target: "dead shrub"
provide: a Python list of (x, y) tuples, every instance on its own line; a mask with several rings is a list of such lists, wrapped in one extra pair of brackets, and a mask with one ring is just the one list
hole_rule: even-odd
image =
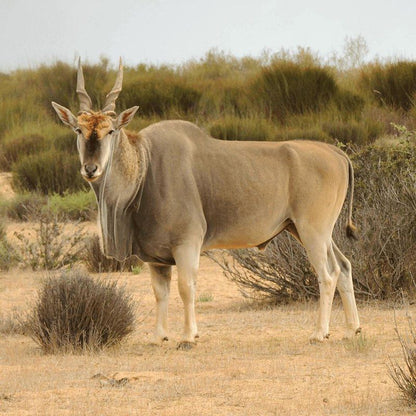
[(58, 222), (57, 216), (49, 212), (39, 212), (38, 224), (35, 230), (35, 240), (30, 239), (23, 233), (15, 233), (16, 238), (22, 243), (16, 248), (21, 262), (26, 266), (30, 266), (32, 270), (37, 270), (41, 269), (48, 270), (55, 270), (67, 266), (71, 266), (80, 260), (85, 234), (83, 231), (70, 235), (64, 232), (64, 224)]
[(29, 334), (45, 353), (92, 351), (115, 345), (133, 331), (135, 317), (133, 300), (126, 292), (124, 288), (118, 287), (116, 282), (105, 282), (93, 279), (77, 269), (46, 278), (38, 292), (38, 296), (35, 306), (28, 316), (26, 325)]
[(26, 335), (27, 331), (25, 322), (22, 318), (22, 314), (17, 312), (18, 311), (14, 311), (7, 315), (0, 315), (0, 334), (7, 335)]
[(244, 296), (256, 298), (265, 298), (270, 301), (281, 303), (291, 300), (302, 300), (317, 297), (319, 293), (318, 283), (313, 270), (307, 258), (305, 251), (301, 245), (297, 243), (289, 233), (284, 232), (272, 240), (265, 251), (260, 251), (255, 248), (224, 251), (217, 251), (212, 254), (208, 253), (208, 256), (218, 263), (222, 268), (226, 276), (238, 285)]
[(411, 318), (408, 315), (409, 332), (412, 340), (410, 341), (406, 340), (400, 333), (396, 324), (395, 331), (401, 345), (404, 362), (404, 366), (400, 364), (395, 360), (390, 359), (389, 370), (389, 375), (398, 387), (404, 398), (408, 403), (413, 405), (416, 404), (416, 332)]
[(141, 267), (143, 263), (140, 259), (135, 256), (132, 256), (121, 262), (115, 259), (106, 257), (102, 252), (99, 241), (99, 237), (96, 235), (87, 240), (85, 248), (83, 252), (82, 259), (90, 272), (100, 273), (105, 272), (132, 271), (134, 269)]

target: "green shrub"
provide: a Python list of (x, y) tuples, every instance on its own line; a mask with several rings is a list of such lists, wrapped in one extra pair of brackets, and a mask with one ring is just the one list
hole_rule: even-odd
[(44, 137), (39, 135), (33, 134), (34, 135), (23, 136), (7, 141), (3, 142), (0, 152), (0, 170), (6, 171), (10, 171), (13, 163), (25, 156), (33, 154), (45, 149), (47, 145), (46, 141)]
[(364, 145), (372, 142), (382, 133), (382, 127), (380, 123), (370, 120), (362, 121), (350, 120), (346, 121), (328, 121), (323, 123), (322, 128), (332, 139), (345, 143), (351, 143), (357, 145)]
[(339, 113), (345, 117), (352, 114), (359, 116), (363, 110), (365, 105), (365, 100), (360, 96), (350, 91), (343, 89), (338, 89), (334, 97), (334, 102)]
[(68, 191), (77, 191), (87, 189), (87, 184), (83, 180), (79, 172), (79, 159), (77, 154), (70, 154), (52, 149), (47, 151), (24, 157), (14, 164), (12, 169), (13, 175), (13, 183), (15, 187), (21, 190), (31, 192), (35, 191), (45, 194), (50, 194), (57, 193), (61, 195)]
[(275, 130), (275, 126), (270, 121), (260, 118), (253, 117), (251, 118), (243, 118), (232, 116), (225, 116), (224, 118), (213, 123), (210, 129), (210, 133), (213, 137), (226, 140), (253, 140), (257, 141), (266, 140), (271, 140), (274, 138)]
[(50, 209), (52, 213), (65, 220), (75, 220), (88, 221), (93, 220), (96, 216), (96, 199), (94, 194), (91, 190), (87, 191), (82, 190), (74, 193), (64, 193), (64, 195), (54, 194), (48, 198), (48, 209)]
[(75, 134), (71, 131), (70, 132), (66, 132), (66, 133), (53, 138), (53, 145), (55, 149), (59, 151), (66, 152), (70, 155), (74, 155), (77, 154), (77, 139)]
[(372, 96), (382, 105), (386, 105), (402, 109), (406, 111), (410, 110), (415, 104), (416, 84), (416, 62), (402, 61), (383, 65), (378, 63), (370, 65), (363, 69), (361, 75), (361, 86), (368, 94)]
[(42, 349), (46, 353), (92, 351), (115, 345), (133, 331), (135, 317), (133, 300), (123, 288), (118, 287), (116, 282), (105, 282), (98, 280), (94, 280), (85, 273), (78, 270), (74, 270), (45, 279), (38, 293), (38, 298), (34, 308), (28, 316), (26, 326), (30, 336)]

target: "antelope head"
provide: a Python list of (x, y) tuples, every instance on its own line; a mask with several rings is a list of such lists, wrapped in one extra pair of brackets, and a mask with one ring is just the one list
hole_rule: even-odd
[(106, 170), (112, 151), (112, 142), (117, 139), (121, 129), (129, 123), (134, 116), (139, 107), (135, 106), (124, 111), (117, 116), (115, 112), (115, 103), (122, 89), (123, 69), (121, 59), (119, 69), (115, 83), (111, 91), (107, 94), (105, 104), (102, 110), (96, 111), (91, 110), (92, 102), (88, 94), (85, 89), (83, 72), (81, 64), (81, 60), (79, 60), (77, 77), (77, 86), (76, 91), (78, 95), (80, 104), (80, 110), (77, 116), (74, 116), (70, 110), (54, 102), (51, 104), (64, 124), (72, 128), (77, 135), (77, 143), (81, 164), (81, 173), (84, 179), (90, 182), (94, 182), (100, 178)]

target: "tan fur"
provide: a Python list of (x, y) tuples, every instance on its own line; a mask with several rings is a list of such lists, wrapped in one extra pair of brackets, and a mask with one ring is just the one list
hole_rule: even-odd
[(87, 113), (83, 113), (77, 117), (78, 124), (81, 129), (83, 134), (86, 139), (90, 138), (92, 133), (95, 131), (97, 134), (98, 139), (102, 139), (110, 130), (112, 126), (112, 120), (110, 116), (106, 115), (101, 112), (89, 112)]

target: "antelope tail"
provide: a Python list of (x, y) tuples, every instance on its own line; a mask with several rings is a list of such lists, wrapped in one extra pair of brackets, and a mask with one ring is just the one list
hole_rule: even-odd
[(347, 157), (348, 162), (349, 172), (349, 187), (348, 185), (349, 190), (348, 209), (346, 229), (346, 233), (347, 237), (353, 239), (358, 240), (358, 232), (357, 227), (353, 224), (352, 217), (352, 211), (354, 192), (354, 173), (352, 164), (350, 159)]

